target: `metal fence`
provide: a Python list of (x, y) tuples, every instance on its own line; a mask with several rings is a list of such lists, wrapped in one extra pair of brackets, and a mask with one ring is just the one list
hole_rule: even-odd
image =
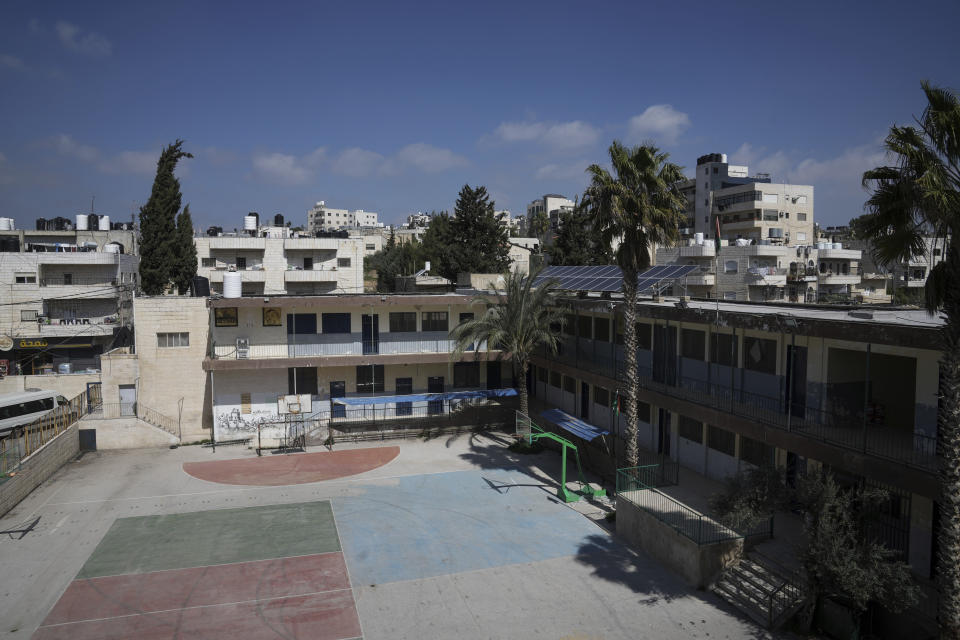
[(163, 414), (138, 402), (132, 403), (101, 403), (97, 406), (91, 408), (88, 414), (88, 419), (103, 419), (138, 418), (179, 438), (181, 434), (180, 424), (178, 420)]
[(26, 459), (66, 430), (89, 412), (90, 408), (100, 406), (100, 385), (93, 385), (64, 404), (52, 410), (31, 423), (18, 427), (7, 436), (0, 440), (0, 481), (18, 470)]

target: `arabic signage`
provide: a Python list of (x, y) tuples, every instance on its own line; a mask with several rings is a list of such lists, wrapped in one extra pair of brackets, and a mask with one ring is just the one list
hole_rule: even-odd
[(48, 342), (43, 339), (39, 339), (35, 340), (19, 340), (19, 348), (42, 348), (48, 346)]

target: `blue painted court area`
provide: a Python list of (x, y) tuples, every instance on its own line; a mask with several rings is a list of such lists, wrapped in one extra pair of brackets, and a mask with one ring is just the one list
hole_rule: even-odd
[(493, 470), (457, 472), (399, 478), (392, 485), (374, 484), (362, 486), (366, 494), (334, 500), (334, 508), (342, 544), (354, 585), (382, 584), (575, 555), (598, 529), (588, 519), (559, 502), (554, 495), (556, 488), (518, 472)]

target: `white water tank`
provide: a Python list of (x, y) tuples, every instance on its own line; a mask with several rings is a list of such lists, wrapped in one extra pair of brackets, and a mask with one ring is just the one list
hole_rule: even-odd
[(110, 231), (110, 219), (108, 215), (104, 215), (99, 217), (99, 231)]
[(75, 217), (75, 226), (76, 230), (80, 231), (84, 231), (88, 230), (88, 214), (77, 214)]
[(694, 234), (694, 240), (696, 245), (700, 245), (704, 244), (704, 233), (700, 232)]
[(240, 273), (233, 271), (228, 271), (224, 273), (223, 288), (223, 294), (224, 298), (240, 298), (242, 295), (242, 278)]
[(257, 217), (250, 215), (244, 216), (244, 231), (257, 231)]
[(116, 254), (120, 254), (120, 245), (116, 243), (109, 243), (104, 246), (104, 252), (109, 253)]
[(0, 230), (15, 230), (14, 219), (6, 217), (0, 217)]
[(832, 244), (832, 248), (837, 250), (842, 249), (842, 243), (836, 242)]

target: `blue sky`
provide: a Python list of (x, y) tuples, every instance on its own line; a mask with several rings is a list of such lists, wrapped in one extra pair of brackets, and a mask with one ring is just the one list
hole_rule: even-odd
[(416, 210), (451, 209), (462, 184), (486, 184), (498, 206), (522, 214), (529, 201), (549, 191), (574, 196), (585, 187), (584, 167), (603, 160), (610, 140), (654, 141), (689, 170), (702, 153), (721, 152), (779, 180), (815, 185), (815, 215), (821, 224), (844, 223), (862, 210), (861, 171), (884, 160), (879, 146), (890, 124), (907, 122), (924, 107), (920, 79), (960, 89), (960, 45), (955, 35), (960, 2), (860, 3), (451, 2), (424, 4), (391, 2), (69, 3), (8, 0), (0, 10), (0, 214), (30, 227), (36, 217), (70, 216), (89, 209), (92, 194), (98, 211), (125, 220), (148, 198), (157, 157), (163, 145), (179, 137), (196, 157), (181, 166), (182, 191), (198, 225), (241, 226), (244, 212), (278, 213), (301, 224), (314, 201), (325, 200), (328, 206), (378, 211), (389, 224)]

